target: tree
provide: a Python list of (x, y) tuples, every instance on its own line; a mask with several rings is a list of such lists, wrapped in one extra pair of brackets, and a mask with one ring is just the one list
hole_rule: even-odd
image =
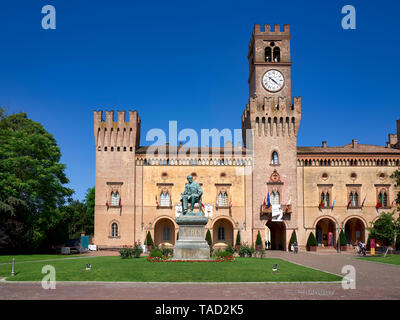
[[(394, 242), (394, 246), (396, 249), (400, 248), (399, 243), (400, 245), (400, 240), (399, 242), (400, 236), (400, 191), (399, 191), (395, 200), (395, 202), (397, 205), (397, 210), (398, 214), (397, 218), (394, 223), (395, 235)], [(397, 169), (391, 176), (391, 178), (395, 180), (395, 187), (400, 187), (400, 169)]]
[(384, 212), (380, 214), (378, 219), (373, 223), (373, 227), (368, 229), (370, 232), (369, 239), (375, 239), (378, 241), (382, 241), (383, 245), (390, 246), (394, 244), (394, 240), (396, 231), (396, 224), (394, 216), (394, 212), (390, 213)]
[(240, 229), (237, 233), (237, 235), (235, 245), (237, 246), (241, 245), (241, 240)]
[(347, 244), (347, 239), (343, 230), (342, 228), (339, 234), (340, 245), (342, 246), (346, 246)]
[(73, 194), (73, 190), (63, 186), (69, 182), (64, 172), (66, 165), (59, 163), (62, 154), (53, 136), (45, 130), (41, 124), (28, 119), (26, 113), (20, 113), (7, 116), (4, 110), (0, 108), (0, 246), (13, 250), (36, 250), (46, 238), (46, 233), (59, 220), (57, 208), (63, 205), (69, 197)]
[(212, 246), (212, 240), (210, 230), (207, 230), (205, 239), (210, 247)]
[(260, 233), (260, 232), (259, 230), (256, 238), (256, 246), (262, 246), (262, 241)]
[(318, 244), (316, 239), (313, 233), (314, 232), (311, 232), (308, 238), (307, 242), (307, 246), (317, 246)]
[(145, 244), (148, 246), (152, 246), (154, 245), (152, 237), (150, 231), (148, 231), (146, 238)]
[(291, 237), (289, 241), (289, 251), (291, 247), (291, 245), (295, 242), (297, 242), (297, 238), (295, 230), (293, 230)]

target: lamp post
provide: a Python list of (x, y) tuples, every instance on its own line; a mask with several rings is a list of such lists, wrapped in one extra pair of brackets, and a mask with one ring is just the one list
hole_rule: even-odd
[(341, 252), (340, 247), (341, 243), (340, 242), (340, 230), (343, 229), (343, 222), (339, 223), (341, 224), (337, 223), (338, 235), (337, 248), (337, 252), (339, 253)]

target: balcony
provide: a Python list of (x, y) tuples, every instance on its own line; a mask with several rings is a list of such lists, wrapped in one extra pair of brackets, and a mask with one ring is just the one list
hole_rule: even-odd
[[(272, 220), (272, 206), (261, 205), (260, 215), (260, 219), (263, 220)], [(290, 218), (292, 211), (292, 206), (291, 204), (289, 205), (281, 205), (283, 216), (282, 220), (290, 220)]]

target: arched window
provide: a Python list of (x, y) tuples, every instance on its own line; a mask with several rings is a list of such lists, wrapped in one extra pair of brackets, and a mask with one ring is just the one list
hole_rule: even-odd
[(278, 154), (275, 150), (272, 154), (272, 164), (274, 165), (278, 165), (279, 163), (279, 159)]
[(357, 207), (359, 206), (359, 202), (358, 193), (356, 192), (352, 192), (350, 193), (351, 207)]
[(112, 222), (111, 229), (111, 236), (114, 237), (118, 237), (118, 224), (114, 222), (113, 224)]
[(114, 193), (112, 191), (111, 196), (111, 206), (119, 206), (119, 204), (120, 196), (118, 192)]
[(330, 205), (330, 197), (329, 192), (327, 192), (325, 198), (325, 207), (329, 207)]
[(280, 49), (279, 47), (275, 47), (273, 50), (273, 61), (276, 62), (280, 62)]
[(325, 206), (325, 193), (323, 192), (322, 191), (321, 196), (320, 206), (323, 206), (321, 205)]
[(218, 227), (218, 240), (220, 241), (224, 241), (225, 239), (225, 228), (221, 226), (222, 227)]
[(218, 206), (223, 207), (229, 206), (228, 205), (228, 194), (225, 192), (223, 192), (221, 191), (218, 196)]
[(272, 51), (270, 47), (266, 47), (265, 50), (265, 61), (267, 62), (271, 62), (272, 60)]
[(170, 228), (166, 226), (163, 229), (163, 241), (169, 241), (170, 239), (170, 233), (171, 235)]
[(279, 205), (280, 203), (280, 195), (278, 191), (276, 192), (272, 192), (271, 195), (271, 205)]
[(164, 193), (163, 191), (160, 196), (160, 206), (162, 207), (166, 207), (170, 206), (170, 196), (168, 192)]
[(387, 193), (385, 191), (381, 191), (379, 194), (379, 199), (378, 199), (381, 204), (383, 207), (387, 207), (388, 203), (387, 198)]

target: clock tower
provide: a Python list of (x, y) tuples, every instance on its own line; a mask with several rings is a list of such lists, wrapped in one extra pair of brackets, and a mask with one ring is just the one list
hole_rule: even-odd
[[(264, 231), (267, 225), (274, 243), (279, 243), (279, 249), (286, 249), (292, 230), (297, 230), (297, 134), (301, 117), (301, 97), (291, 97), (291, 79), (290, 38), (289, 25), (285, 25), (282, 32), (279, 24), (274, 26), (272, 31), (270, 25), (265, 25), (262, 32), (260, 25), (255, 25), (250, 41), (248, 54), (249, 68), (249, 101), (242, 116), (242, 126), (243, 138), (246, 148), (252, 151), (253, 159), (252, 184), (253, 197), (252, 202), (253, 228), (253, 241), (259, 231), (265, 237)], [(272, 204), (275, 210), (280, 205), (283, 216), (282, 221), (278, 218), (272, 216)], [(263, 206), (264, 200), (269, 194), (271, 205), (270, 207)]]

